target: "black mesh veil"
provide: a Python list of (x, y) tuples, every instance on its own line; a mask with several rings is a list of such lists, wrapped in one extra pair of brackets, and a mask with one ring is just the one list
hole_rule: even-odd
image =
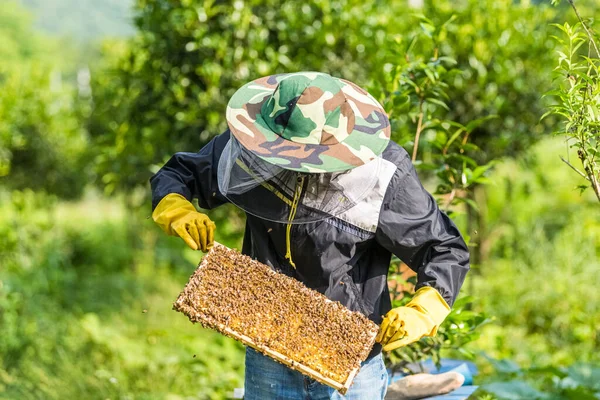
[(248, 213), (270, 221), (289, 223), (292, 204), (297, 203), (291, 223), (302, 223), (313, 222), (341, 214), (354, 206), (370, 192), (376, 183), (381, 167), (381, 159), (377, 158), (363, 165), (344, 172), (328, 173), (305, 173), (288, 170), (269, 163), (243, 147), (232, 135), (221, 156), (218, 167), (218, 183), (220, 192), (230, 201)]

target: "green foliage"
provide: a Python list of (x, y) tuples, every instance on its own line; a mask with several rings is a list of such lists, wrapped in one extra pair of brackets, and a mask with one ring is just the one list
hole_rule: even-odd
[[(492, 1), (430, 2), (422, 10), (429, 18), (411, 14), (404, 3), (314, 0), (303, 3), (299, 11), (296, 3), (281, 4), (270, 0), (224, 3), (193, 0), (159, 1), (138, 0), (135, 9), (137, 34), (109, 67), (94, 70), (94, 107), (89, 126), (98, 150), (97, 167), (103, 185), (110, 191), (127, 191), (146, 182), (151, 173), (176, 151), (194, 151), (227, 127), (223, 117), (227, 100), (235, 90), (249, 80), (268, 74), (301, 70), (317, 70), (338, 75), (375, 89), (384, 82), (389, 82), (393, 68), (401, 64), (407, 47), (417, 32), (423, 30), (432, 40), (413, 43), (414, 61), (423, 55), (434, 61), (440, 53), (457, 61), (454, 67), (461, 72), (444, 78), (452, 88), (441, 101), (448, 105), (447, 119), (467, 127), (473, 121), (493, 115), (500, 117), (488, 123), (470, 127), (470, 142), (482, 148), (475, 159), (484, 164), (504, 152), (520, 152), (550, 129), (551, 120), (537, 124), (544, 108), (539, 98), (551, 81), (551, 73), (543, 68), (552, 62), (553, 40), (547, 40), (548, 23), (559, 11), (545, 5), (515, 4), (512, 0)], [(438, 68), (450, 69), (450, 59), (437, 59)], [(489, 23), (488, 15), (495, 15), (494, 23)]]
[(38, 55), (42, 50), (42, 40), (34, 32), (31, 26), (31, 16), (21, 7), (15, 2), (9, 1), (3, 3), (0, 13), (0, 57), (3, 67), (11, 65), (15, 62), (31, 59), (34, 55)]
[(535, 4), (529, 1), (497, 0), (469, 1), (430, 1), (424, 12), (433, 20), (433, 26), (439, 26), (453, 15), (457, 18), (454, 23), (450, 24), (439, 45), (440, 54), (446, 54), (457, 61), (456, 67), (465, 73), (456, 76), (450, 101), (448, 118), (466, 125), (471, 121), (490, 115), (499, 117), (473, 130), (472, 140), (485, 151), (484, 161), (506, 155), (516, 156), (552, 129), (553, 121), (549, 120), (539, 123), (539, 118), (544, 112), (544, 105), (540, 100), (540, 93), (544, 93), (551, 84), (552, 76), (548, 66), (553, 63), (552, 49), (556, 46), (549, 38), (549, 22), (554, 21), (563, 9), (554, 9), (547, 4)]
[[(256, 0), (248, 2), (207, 2), (196, 0), (166, 1), (151, 1), (139, 0), (136, 4), (136, 25), (139, 31), (111, 69), (96, 71), (94, 78), (95, 108), (91, 117), (90, 130), (100, 153), (96, 161), (103, 185), (110, 191), (114, 190), (127, 191), (139, 185), (146, 185), (150, 174), (176, 151), (195, 151), (212, 137), (226, 128), (224, 117), (227, 102), (236, 89), (249, 80), (272, 73), (302, 70), (316, 70), (333, 73), (349, 78), (364, 77), (367, 71), (363, 68), (370, 56), (377, 53), (386, 39), (385, 31), (378, 27), (391, 19), (389, 13), (382, 13), (382, 4), (347, 0), (334, 3), (318, 0), (303, 3), (299, 12), (297, 3), (283, 3), (271, 0)], [(365, 34), (371, 38), (367, 46)]]
[(576, 362), (598, 362), (597, 344), (598, 340), (597, 322), (600, 318), (600, 295), (597, 289), (600, 281), (597, 271), (600, 266), (600, 221), (594, 196), (591, 192), (581, 196), (569, 179), (571, 171), (562, 167), (555, 155), (565, 145), (558, 140), (539, 142), (528, 156), (517, 161), (506, 161), (498, 166), (490, 178), (496, 183), (487, 187), (485, 212), (486, 238), (481, 244), (484, 256), (480, 275), (475, 278), (473, 295), (480, 299), (478, 306), (497, 318), (497, 324), (487, 326), (478, 345), (495, 358), (509, 358), (526, 367), (533, 365), (566, 365)]
[[(192, 324), (184, 317), (172, 311), (170, 306), (183, 286), (190, 272), (166, 269), (167, 260), (156, 262), (153, 247), (134, 248), (124, 245), (133, 228), (148, 246), (157, 240), (155, 231), (140, 231), (138, 227), (125, 222), (123, 211), (114, 205), (90, 199), (76, 207), (57, 204), (53, 198), (26, 191), (0, 194), (0, 257), (3, 261), (0, 274), (0, 399), (133, 398), (166, 398), (180, 396), (221, 399), (227, 397), (240, 383), (243, 367), (243, 349), (236, 342)], [(160, 248), (168, 247), (168, 243), (160, 243)]]
[[(591, 187), (600, 202), (600, 57), (599, 50), (594, 39), (594, 34), (582, 20), (573, 27), (568, 22), (563, 25), (556, 25), (562, 32), (564, 38), (556, 37), (562, 48), (559, 52), (558, 65), (555, 69), (557, 77), (556, 81), (557, 89), (548, 93), (556, 98), (557, 102), (550, 109), (546, 115), (558, 115), (562, 120), (562, 129), (556, 133), (566, 137), (570, 147), (577, 149), (577, 156), (583, 167), (583, 172), (575, 167), (567, 160), (562, 160), (587, 181), (587, 185), (580, 185), (582, 190)], [(584, 50), (587, 55), (581, 54), (580, 50)]]
[[(438, 48), (442, 45), (448, 29), (452, 26), (452, 18), (437, 28), (428, 18), (420, 17), (422, 30), (410, 38), (407, 48), (397, 45), (399, 63), (392, 66), (383, 89), (384, 106), (388, 111), (392, 123), (394, 140), (412, 151), (412, 159), (418, 169), (425, 177), (433, 173), (437, 179), (437, 187), (433, 194), (440, 196), (439, 200), (446, 211), (460, 202), (465, 202), (472, 207), (477, 207), (468, 197), (468, 193), (475, 185), (488, 183), (484, 175), (493, 164), (479, 165), (474, 157), (481, 150), (469, 140), (473, 130), (484, 125), (492, 117), (487, 117), (474, 120), (465, 125), (449, 119), (449, 108), (446, 103), (454, 91), (454, 83), (457, 76), (468, 73), (469, 70), (461, 71), (453, 67), (457, 61), (444, 55), (439, 55)], [(433, 48), (432, 54), (426, 55), (421, 53), (423, 48)]]
[(574, 364), (568, 367), (553, 367), (521, 369), (517, 365), (504, 361), (491, 360), (499, 374), (496, 378), (497, 382), (482, 385), (473, 396), (478, 399), (482, 399), (487, 395), (499, 400), (517, 400), (521, 399), (542, 400), (596, 400), (600, 394), (600, 368), (587, 364)]
[(0, 67), (0, 182), (10, 188), (42, 190), (68, 198), (74, 198), (81, 194), (88, 178), (83, 163), (83, 155), (88, 145), (83, 129), (74, 90), (63, 79), (60, 68), (61, 63), (51, 61), (49, 55), (58, 46), (56, 42), (42, 38), (31, 28), (28, 14), (14, 2), (8, 2), (0, 10), (0, 58), (4, 61)]
[(81, 194), (87, 180), (83, 157), (88, 145), (85, 133), (81, 128), (78, 110), (74, 102), (73, 91), (61, 83), (60, 73), (47, 71), (43, 63), (32, 62), (23, 65), (18, 69), (7, 70), (0, 78), (0, 181), (9, 187), (17, 189), (30, 188), (36, 190), (42, 190), (67, 198), (75, 198)]

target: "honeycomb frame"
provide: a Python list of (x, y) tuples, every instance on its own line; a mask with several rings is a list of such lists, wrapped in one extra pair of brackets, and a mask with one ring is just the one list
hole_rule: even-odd
[(339, 303), (330, 300), (322, 294), (305, 286), (297, 280), (277, 272), (263, 264), (215, 242), (213, 247), (204, 257), (173, 305), (173, 309), (186, 315), (190, 321), (215, 330), (244, 344), (279, 362), (345, 394), (359, 370), (361, 362), (366, 359), (374, 343), (379, 327), (360, 313), (351, 311)]

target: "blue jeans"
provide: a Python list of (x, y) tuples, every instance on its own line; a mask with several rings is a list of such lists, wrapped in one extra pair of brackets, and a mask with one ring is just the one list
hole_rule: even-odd
[(324, 385), (261, 354), (247, 346), (246, 354), (245, 370), (244, 400), (317, 400), (334, 399), (339, 400), (343, 399), (350, 400), (372, 400), (383, 399), (386, 391), (388, 380), (387, 372), (381, 354), (363, 363), (359, 372), (355, 378), (345, 397), (331, 387)]

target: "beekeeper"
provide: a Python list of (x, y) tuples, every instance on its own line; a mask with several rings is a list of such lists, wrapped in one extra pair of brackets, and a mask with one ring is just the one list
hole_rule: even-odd
[[(422, 186), (406, 151), (390, 139), (390, 123), (382, 106), (369, 94), (354, 83), (318, 72), (301, 72), (263, 77), (246, 84), (232, 96), (226, 109), (227, 131), (215, 137), (197, 153), (177, 153), (151, 178), (153, 219), (167, 234), (181, 237), (191, 249), (206, 251), (212, 246), (216, 226), (206, 214), (197, 211), (191, 201), (196, 198), (201, 209), (211, 209), (229, 202), (245, 211), (247, 217), (242, 252), (280, 272), (293, 277), (353, 311), (359, 311), (381, 326), (375, 346), (345, 396), (248, 348), (246, 354), (245, 399), (383, 399), (388, 381), (381, 353), (409, 344), (425, 336), (433, 336), (449, 312), (469, 268), (469, 250), (455, 225), (438, 207), (435, 200)], [(406, 306), (392, 309), (387, 283), (387, 275), (392, 253), (417, 272), (416, 295)]]

